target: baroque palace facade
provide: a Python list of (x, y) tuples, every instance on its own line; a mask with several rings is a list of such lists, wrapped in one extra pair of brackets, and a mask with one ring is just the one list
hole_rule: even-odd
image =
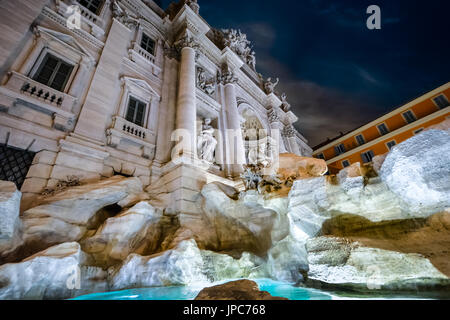
[[(266, 157), (273, 159), (273, 147), (269, 141), (276, 141), (276, 153), (292, 153), (302, 156), (312, 156), (312, 150), (305, 139), (292, 125), (299, 119), (292, 112), (284, 94), (279, 95), (274, 91), (278, 81), (264, 80), (255, 70), (256, 57), (245, 34), (235, 30), (218, 30), (209, 26), (199, 14), (199, 4), (194, 0), (174, 3), (164, 12), (154, 1), (134, 0), (20, 0), (1, 2), (0, 22), (2, 26), (0, 60), (0, 142), (3, 166), (2, 179), (16, 181), (21, 188), (24, 207), (46, 189), (73, 175), (83, 182), (94, 181), (117, 174), (139, 177), (145, 186), (149, 185), (171, 195), (176, 211), (188, 212), (203, 183), (217, 181), (236, 186), (245, 163)], [(188, 144), (183, 144), (180, 161), (172, 161), (174, 147), (178, 141), (173, 134), (177, 129), (193, 134)], [(184, 161), (186, 154), (193, 154), (194, 161)], [(240, 133), (230, 136), (227, 131)]]

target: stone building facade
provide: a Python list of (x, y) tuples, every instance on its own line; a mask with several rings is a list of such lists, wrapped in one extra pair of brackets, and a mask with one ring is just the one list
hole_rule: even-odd
[[(2, 2), (0, 14), (1, 35), (0, 64), (0, 144), (5, 149), (22, 150), (36, 154), (21, 189), (25, 205), (41, 193), (69, 176), (76, 176), (83, 182), (94, 181), (117, 174), (137, 177), (147, 186), (171, 194), (176, 211), (189, 212), (189, 205), (204, 183), (214, 181), (236, 186), (244, 164), (252, 157), (252, 141), (257, 141), (256, 154), (268, 154), (269, 137), (277, 141), (277, 153), (291, 153), (311, 157), (312, 151), (305, 138), (292, 126), (299, 119), (291, 111), (285, 95), (278, 95), (274, 89), (279, 81), (265, 80), (255, 71), (256, 57), (245, 34), (235, 30), (218, 30), (211, 27), (199, 14), (200, 7), (196, 0), (186, 0), (171, 4), (165, 12), (152, 0), (18, 0)], [(173, 149), (183, 140), (179, 161), (173, 161)], [(177, 141), (176, 131), (192, 133), (192, 138)], [(240, 133), (230, 135), (227, 131)]]

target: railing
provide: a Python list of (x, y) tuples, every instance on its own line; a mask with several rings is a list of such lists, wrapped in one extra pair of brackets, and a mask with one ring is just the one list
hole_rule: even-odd
[(58, 8), (58, 13), (67, 19), (71, 15), (71, 11), (67, 9), (71, 5), (77, 5), (80, 11), (81, 18), (89, 25), (91, 29), (91, 33), (95, 36), (101, 36), (105, 34), (103, 29), (104, 25), (104, 22), (102, 18), (80, 4), (75, 2), (74, 3), (67, 1), (60, 1)]
[(145, 141), (149, 141), (150, 138), (152, 134), (150, 130), (147, 129), (130, 122), (125, 119), (121, 117), (114, 117), (114, 129), (115, 129), (122, 132), (141, 140)]
[(88, 9), (84, 7), (81, 5), (79, 5), (81, 15), (88, 20), (96, 24), (98, 20), (99, 19), (97, 15), (96, 15)]
[(5, 87), (9, 89), (14, 92), (31, 97), (40, 101), (40, 102), (70, 111), (74, 104), (76, 100), (76, 98), (42, 84), (16, 72), (12, 72), (11, 77)]
[(155, 64), (155, 57), (147, 51), (141, 47), (138, 43), (135, 43), (133, 48), (137, 53), (148, 61), (153, 64)]

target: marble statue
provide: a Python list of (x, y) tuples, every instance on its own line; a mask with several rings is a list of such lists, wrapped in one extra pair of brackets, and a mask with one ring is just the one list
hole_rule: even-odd
[(200, 159), (212, 163), (214, 162), (214, 154), (217, 143), (217, 140), (213, 137), (214, 132), (214, 128), (210, 125), (212, 119), (206, 118), (202, 126), (202, 130), (198, 138), (198, 154)]
[(283, 93), (281, 96), (282, 106), (281, 104), (281, 109), (286, 112), (289, 112), (291, 108), (291, 106), (287, 101), (287, 97), (286, 93)]
[(269, 77), (266, 81), (265, 80), (264, 87), (265, 89), (267, 94), (269, 94), (274, 93), (275, 89), (279, 82), (279, 78), (276, 79), (276, 82), (272, 83), (272, 78)]
[(252, 52), (248, 54), (247, 59), (247, 64), (255, 70), (256, 68), (256, 58), (255, 53), (254, 51), (250, 51)]

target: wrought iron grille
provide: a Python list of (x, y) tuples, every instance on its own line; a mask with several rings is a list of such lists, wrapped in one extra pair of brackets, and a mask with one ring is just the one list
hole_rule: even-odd
[(19, 190), (21, 188), (35, 155), (35, 153), (27, 151), (5, 146), (0, 144), (0, 180), (9, 181), (14, 182)]

